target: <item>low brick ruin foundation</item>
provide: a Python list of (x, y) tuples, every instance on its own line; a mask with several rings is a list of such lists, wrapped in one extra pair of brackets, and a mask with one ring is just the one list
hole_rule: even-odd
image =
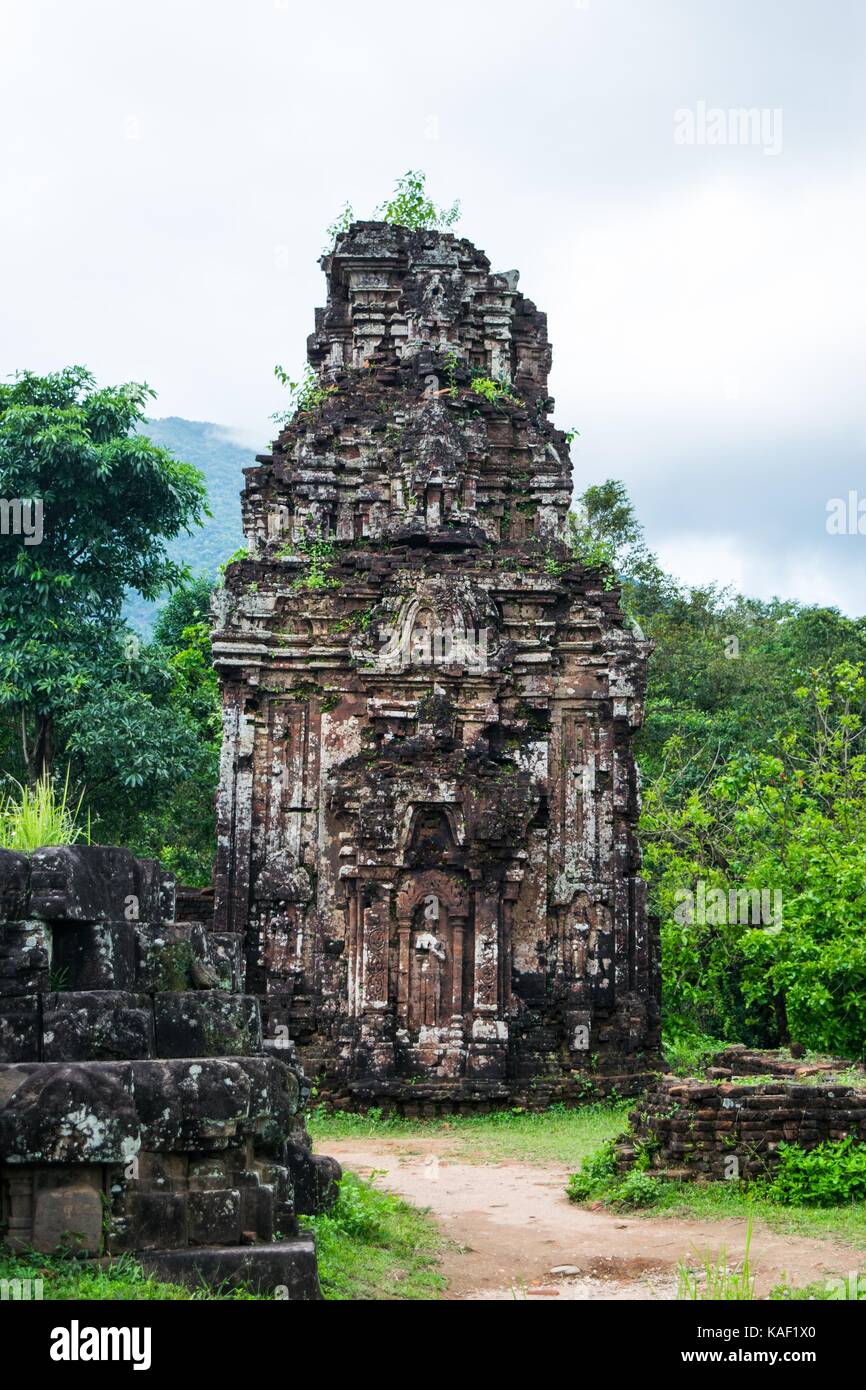
[(262, 999), (267, 1032), (292, 1036), (321, 1093), (342, 1106), (385, 1105), (424, 1115), (468, 1107), (578, 1101), (590, 1090), (633, 1092), (659, 1061), (658, 931), (647, 919), (636, 832), (639, 800), (632, 738), (642, 719), (647, 644), (631, 631), (604, 573), (576, 564), (565, 532), (573, 485), (568, 436), (552, 423), (546, 317), (517, 290), (517, 271), (494, 273), (484, 252), (454, 235), (363, 221), (341, 234), (324, 262), (329, 295), (307, 346), (316, 390), (247, 475), (242, 512), (250, 557), (228, 566), (212, 642), (225, 708), (215, 892), (217, 925), (244, 938), (248, 987)]
[[(808, 1150), (825, 1141), (849, 1137), (866, 1144), (866, 1068), (830, 1058), (806, 1063), (781, 1053), (753, 1052), (743, 1048), (730, 1048), (715, 1056), (705, 1079), (658, 1077), (630, 1115), (630, 1131), (616, 1144), (617, 1168), (621, 1174), (633, 1168), (639, 1155), (649, 1162), (648, 1173), (671, 1179), (703, 1181), (737, 1178), (752, 1179), (771, 1174), (782, 1141)], [(830, 1079), (837, 1071), (847, 1075), (844, 1083)], [(749, 1082), (748, 1077), (773, 1078)]]
[(312, 1155), (301, 1112), (308, 1088), (290, 1045), (263, 1046), (258, 1000), (244, 992), (244, 969), (240, 938), (207, 930), (204, 921), (175, 919), (175, 881), (154, 861), (138, 859), (123, 849), (77, 846), (41, 849), (27, 856), (0, 850), (0, 1230), (8, 1247), (48, 1252), (75, 1250), (96, 1257), (134, 1251), (146, 1269), (176, 1281), (243, 1282), (264, 1289), (284, 1288), (289, 1298), (319, 1297), (314, 1241), (299, 1230), (298, 1216), (324, 1209), (333, 1199), (339, 1168), (331, 1159)]

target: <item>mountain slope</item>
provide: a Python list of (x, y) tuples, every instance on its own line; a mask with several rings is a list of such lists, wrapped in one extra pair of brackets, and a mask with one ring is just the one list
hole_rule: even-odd
[[(207, 479), (208, 505), (213, 515), (190, 535), (182, 534), (168, 545), (170, 557), (186, 562), (193, 572), (215, 578), (221, 565), (244, 543), (241, 525), (240, 493), (244, 482), (242, 468), (254, 465), (254, 451), (235, 442), (225, 428), (211, 422), (191, 421), (177, 416), (147, 421), (143, 430), (155, 443), (169, 450), (177, 457), (198, 467)], [(135, 628), (146, 634), (151, 625), (158, 603), (147, 602), (136, 595), (130, 595), (125, 608), (125, 615)]]

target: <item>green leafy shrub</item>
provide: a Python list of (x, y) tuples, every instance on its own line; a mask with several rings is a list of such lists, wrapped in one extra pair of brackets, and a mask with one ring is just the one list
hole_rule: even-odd
[(275, 412), (271, 418), (281, 426), (285, 426), (298, 416), (313, 413), (330, 397), (338, 393), (337, 385), (323, 386), (317, 374), (311, 365), (307, 364), (299, 381), (292, 380), (287, 371), (279, 364), (275, 364), (274, 374), (280, 383), (287, 388), (289, 395), (288, 407), (283, 411)]
[(609, 1194), (610, 1204), (616, 1207), (633, 1210), (655, 1205), (665, 1181), (638, 1168), (635, 1168), (613, 1187)]
[(779, 1145), (779, 1165), (767, 1189), (767, 1196), (785, 1205), (828, 1207), (866, 1199), (866, 1144), (858, 1143), (849, 1137), (839, 1141), (827, 1141), (808, 1151), (789, 1144)]
[(516, 405), (524, 404), (513, 392), (509, 384), (505, 381), (488, 378), (481, 376), (472, 377), (470, 388), (472, 392), (483, 397), (491, 403), (505, 402)]
[(423, 229), (444, 230), (454, 225), (460, 218), (460, 203), (456, 200), (450, 208), (437, 207), (426, 194), (426, 175), (423, 171), (409, 170), (396, 181), (393, 197), (379, 205), (376, 211), (385, 222), (406, 227), (415, 230)]
[(620, 1209), (638, 1209), (656, 1204), (664, 1184), (662, 1180), (653, 1176), (640, 1167), (636, 1167), (622, 1178), (617, 1178), (615, 1140), (609, 1140), (583, 1163), (580, 1170), (569, 1177), (566, 1190), (568, 1198), (575, 1203), (583, 1203), (596, 1198), (603, 1198), (607, 1204)]
[(587, 1200), (598, 1194), (601, 1190), (610, 1186), (616, 1176), (615, 1139), (607, 1140), (594, 1154), (583, 1160), (580, 1170), (570, 1175), (567, 1186), (567, 1194), (570, 1200), (579, 1203)]

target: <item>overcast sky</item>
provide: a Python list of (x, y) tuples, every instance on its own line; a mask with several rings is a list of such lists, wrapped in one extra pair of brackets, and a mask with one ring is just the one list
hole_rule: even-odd
[[(54, 0), (0, 0), (0, 251), (0, 374), (84, 362), (105, 382), (144, 378), (160, 393), (152, 413), (220, 422), (260, 448), (270, 436), (269, 413), (281, 404), (273, 363), (299, 369), (324, 281), (317, 264), (326, 228), (346, 200), (367, 217), (407, 167), (423, 168), (436, 201), (462, 200), (461, 232), (486, 249), (496, 269), (520, 268), (522, 290), (549, 314), (558, 424), (581, 430), (574, 452), (578, 488), (611, 476), (624, 479), (662, 561), (688, 582), (716, 579), (765, 597), (777, 593), (866, 613), (866, 535), (827, 535), (826, 502), (853, 489), (866, 500), (866, 119), (866, 3), (850, 0), (449, 0), (421, 6), (406, 0)], [(763, 113), (746, 143), (726, 114), (742, 107)]]

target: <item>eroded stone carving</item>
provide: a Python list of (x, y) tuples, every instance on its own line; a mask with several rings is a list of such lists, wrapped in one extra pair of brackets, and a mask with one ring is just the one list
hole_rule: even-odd
[(95, 1256), (129, 1251), (165, 1278), (198, 1282), (200, 1276), (249, 1283), (272, 1292), (278, 1283), (295, 1299), (319, 1297), (313, 1239), (299, 1230), (297, 1215), (321, 1210), (333, 1201), (339, 1168), (331, 1159), (312, 1155), (301, 1112), (308, 1088), (289, 1042), (264, 1051), (258, 999), (244, 992), (240, 940), (212, 931), (212, 921), (175, 918), (175, 881), (156, 864), (116, 848), (69, 845), (19, 855), (0, 850), (0, 1236), (13, 1247), (51, 1252), (74, 1249)]

